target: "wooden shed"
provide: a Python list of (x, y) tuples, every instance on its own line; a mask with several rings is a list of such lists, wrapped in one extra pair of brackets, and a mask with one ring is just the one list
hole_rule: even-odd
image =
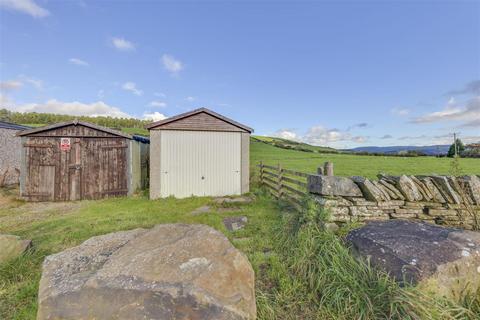
[(75, 120), (28, 130), (18, 133), (22, 140), (20, 187), (21, 196), (25, 199), (33, 201), (59, 201), (89, 199), (98, 199), (106, 197), (129, 195), (146, 183), (141, 179), (147, 179), (144, 172), (148, 170), (142, 158), (148, 157), (148, 138), (139, 138), (114, 130), (89, 123)]
[(151, 147), (150, 154), (150, 199), (172, 196), (180, 198), (192, 196), (215, 196), (238, 195), (249, 191), (249, 155), (250, 135), (253, 129), (205, 108), (201, 108), (150, 124), (146, 128), (150, 130)]

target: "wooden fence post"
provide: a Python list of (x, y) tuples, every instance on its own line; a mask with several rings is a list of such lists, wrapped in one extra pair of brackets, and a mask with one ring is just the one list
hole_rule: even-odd
[(328, 176), (334, 176), (334, 167), (332, 162), (325, 162), (324, 167), (324, 174)]
[(260, 179), (260, 183), (262, 186), (264, 182), (263, 179), (263, 161), (260, 161), (259, 167), (260, 167), (259, 177)]
[(282, 172), (282, 168), (279, 162), (278, 167), (278, 173), (277, 188), (278, 198), (281, 198), (282, 196), (283, 191), (282, 188), (282, 180), (283, 176)]
[(321, 166), (317, 168), (317, 175), (324, 175), (324, 168)]

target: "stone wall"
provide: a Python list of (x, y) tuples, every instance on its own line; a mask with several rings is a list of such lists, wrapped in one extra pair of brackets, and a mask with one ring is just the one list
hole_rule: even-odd
[(20, 164), (21, 141), (20, 137), (16, 137), (15, 134), (19, 131), (10, 129), (0, 128), (0, 186), (5, 185), (17, 184), (19, 182)]
[(372, 180), (362, 177), (344, 177), (313, 175), (308, 177), (308, 188), (310, 192), (321, 206), (329, 210), (331, 221), (338, 224), (349, 222), (375, 220), (402, 219), (419, 220), (437, 224), (459, 227), (466, 229), (473, 229), (479, 226), (476, 222), (477, 216), (480, 220), (480, 177), (475, 175), (458, 177), (433, 175), (429, 176), (395, 176), (379, 175), (377, 180)]

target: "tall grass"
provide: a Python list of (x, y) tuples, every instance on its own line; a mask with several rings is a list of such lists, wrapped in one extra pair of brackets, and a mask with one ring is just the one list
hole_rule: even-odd
[(466, 298), (463, 306), (442, 298), (431, 297), (413, 287), (401, 287), (386, 274), (371, 267), (366, 263), (356, 259), (338, 236), (330, 232), (323, 230), (308, 211), (301, 214), (291, 213), (278, 225), (274, 234), (275, 254), (270, 257), (268, 269), (268, 280), (270, 287), (259, 290), (258, 298), (259, 308), (259, 317), (263, 319), (479, 319), (479, 309), (480, 296)]

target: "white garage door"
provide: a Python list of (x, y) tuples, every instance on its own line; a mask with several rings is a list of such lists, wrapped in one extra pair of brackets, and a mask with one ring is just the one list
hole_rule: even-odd
[(236, 132), (221, 132), (162, 130), (161, 135), (160, 165), (161, 169), (161, 196), (166, 197), (172, 195), (179, 198), (193, 196), (213, 196), (236, 195), (241, 193), (241, 175), (240, 171), (241, 155), (241, 134)]

